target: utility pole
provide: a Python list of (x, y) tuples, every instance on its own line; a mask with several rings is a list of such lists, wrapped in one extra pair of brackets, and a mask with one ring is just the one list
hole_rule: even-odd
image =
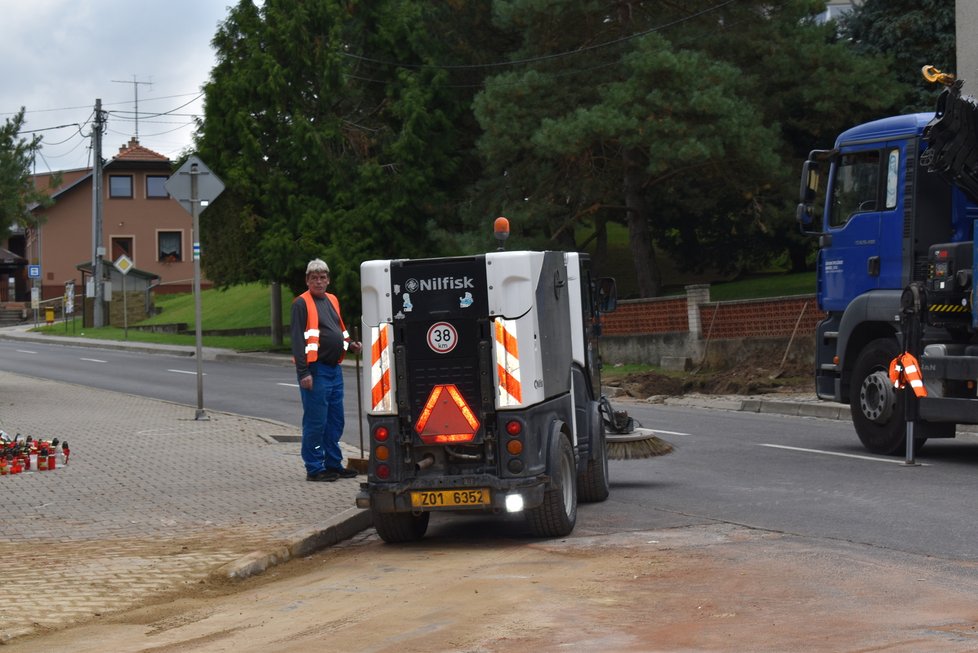
[(93, 327), (104, 327), (104, 286), (102, 278), (102, 266), (105, 249), (102, 243), (102, 210), (103, 206), (102, 189), (102, 133), (104, 128), (105, 116), (101, 108), (101, 99), (96, 99), (94, 120), (92, 130), (93, 164), (92, 172), (93, 180), (93, 232), (92, 236), (93, 248), (92, 266), (93, 272)]
[(136, 80), (136, 76), (134, 73), (132, 82), (125, 80), (110, 80), (115, 83), (130, 83), (133, 85), (135, 104), (135, 109), (134, 113), (135, 117), (135, 124), (134, 137), (138, 142), (139, 136), (139, 120), (138, 97), (138, 85), (142, 84), (151, 86), (153, 82), (140, 82)]

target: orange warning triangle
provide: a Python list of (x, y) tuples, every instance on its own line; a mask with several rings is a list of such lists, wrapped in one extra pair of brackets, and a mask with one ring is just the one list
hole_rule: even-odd
[(472, 441), (480, 426), (480, 423), (454, 384), (434, 386), (414, 428), (425, 444), (446, 444)]

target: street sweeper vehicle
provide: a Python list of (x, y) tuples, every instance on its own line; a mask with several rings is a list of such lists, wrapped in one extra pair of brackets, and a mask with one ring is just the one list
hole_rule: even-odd
[[(864, 447), (873, 453), (894, 454), (906, 449), (908, 458), (929, 438), (954, 437), (957, 424), (978, 424), (978, 303), (974, 295), (975, 235), (978, 205), (978, 102), (962, 93), (962, 82), (929, 66), (922, 71), (927, 79), (945, 84), (934, 112), (892, 117), (853, 127), (840, 135), (831, 151), (813, 151), (803, 167), (798, 218), (804, 230), (819, 237), (816, 286), (818, 303), (827, 316), (816, 328), (816, 392), (821, 399), (849, 403), (855, 430)], [(821, 215), (818, 231), (811, 227)]]
[[(456, 511), (494, 514), (522, 512), (533, 535), (543, 537), (567, 536), (575, 527), (578, 501), (600, 502), (609, 496), (608, 458), (602, 414), (598, 346), (601, 313), (615, 309), (616, 293), (613, 279), (594, 279), (586, 253), (547, 251), (500, 251), (476, 255), (433, 259), (365, 261), (361, 266), (364, 340), (363, 399), (368, 425), (369, 455), (367, 481), (362, 483), (356, 506), (371, 510), (376, 530), (385, 542), (406, 542), (424, 537), (432, 511)], [(497, 238), (507, 233), (497, 222)]]

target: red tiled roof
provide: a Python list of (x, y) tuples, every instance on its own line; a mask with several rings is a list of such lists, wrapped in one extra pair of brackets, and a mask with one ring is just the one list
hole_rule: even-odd
[(119, 148), (119, 153), (112, 160), (168, 161), (170, 161), (166, 156), (151, 150), (139, 144), (139, 141), (135, 138), (131, 138), (129, 142), (123, 145)]
[[(90, 176), (91, 172), (90, 168), (63, 171), (40, 173), (33, 175), (33, 180), (35, 188), (45, 194), (50, 196), (55, 194), (66, 188), (70, 187), (77, 182), (82, 179)], [(57, 174), (61, 176), (61, 185), (54, 187), (49, 184)]]

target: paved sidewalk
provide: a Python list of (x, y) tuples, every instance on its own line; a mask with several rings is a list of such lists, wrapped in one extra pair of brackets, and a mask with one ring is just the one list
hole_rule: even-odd
[[(67, 440), (71, 446), (70, 464), (58, 470), (0, 477), (4, 513), (0, 523), (0, 606), (0, 643), (41, 630), (60, 627), (178, 591), (213, 576), (242, 577), (257, 573), (273, 564), (329, 546), (370, 527), (370, 513), (353, 507), (359, 479), (322, 483), (305, 482), (299, 451), (300, 431), (291, 425), (208, 410), (209, 420), (196, 420), (194, 407), (0, 372), (0, 428), (9, 433)], [(9, 329), (0, 329), (0, 337), (17, 337)], [(342, 444), (348, 456), (360, 453)]]
[[(358, 479), (324, 483), (306, 483), (301, 467), (298, 428), (275, 422), (208, 410), (209, 420), (195, 421), (193, 407), (0, 372), (0, 428), (7, 432), (69, 441), (71, 448), (70, 464), (60, 470), (0, 477), (5, 510), (0, 525), (0, 607), (0, 642), (46, 629), (58, 628), (179, 591), (214, 576), (242, 577), (261, 572), (269, 566), (342, 541), (370, 527), (370, 513), (354, 508)], [(848, 419), (847, 408), (817, 403), (813, 394), (782, 401), (758, 397), (694, 397), (654, 399), (658, 403)], [(25, 327), (0, 328), (0, 338), (194, 355), (194, 348), (31, 335)], [(243, 355), (205, 347), (204, 359), (241, 357), (288, 365), (287, 356)], [(348, 455), (360, 455), (342, 443)]]

